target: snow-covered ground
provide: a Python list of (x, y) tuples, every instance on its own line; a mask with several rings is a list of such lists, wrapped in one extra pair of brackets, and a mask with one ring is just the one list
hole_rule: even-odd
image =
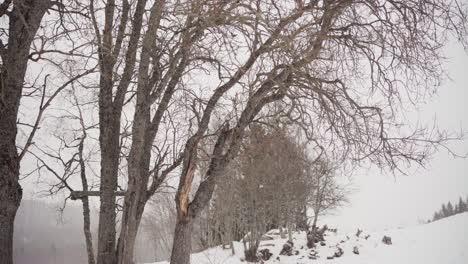
[[(354, 233), (340, 233), (339, 228), (336, 233), (330, 232), (326, 233), (324, 246), (317, 245), (318, 258), (314, 261), (308, 257), (311, 250), (306, 247), (305, 233), (295, 233), (293, 237), (294, 249), (298, 251), (298, 255), (286, 256), (280, 256), (279, 253), (286, 240), (277, 237), (273, 240), (262, 241), (260, 249), (268, 248), (273, 255), (266, 263), (289, 264), (325, 263), (368, 264), (464, 264), (468, 264), (468, 213), (463, 213), (431, 223), (413, 227), (369, 233), (364, 230), (358, 238)], [(220, 247), (215, 247), (199, 253), (193, 254), (191, 260), (191, 264), (244, 264), (243, 257), (243, 247), (241, 243), (235, 243), (236, 255), (231, 255), (231, 249), (224, 250)], [(340, 258), (326, 259), (336, 251), (338, 246), (345, 252)], [(384, 235), (391, 237), (392, 245), (381, 243)], [(359, 249), (359, 256), (352, 252), (356, 245)], [(156, 264), (166, 264), (169, 262), (160, 262)], [(364, 238), (369, 235), (368, 239)]]

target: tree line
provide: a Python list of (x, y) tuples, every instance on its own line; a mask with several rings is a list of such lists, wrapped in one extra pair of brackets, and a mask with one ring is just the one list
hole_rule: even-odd
[(460, 196), (458, 202), (453, 205), (450, 200), (447, 204), (442, 204), (441, 208), (438, 211), (434, 212), (434, 214), (432, 220), (428, 220), (428, 222), (432, 222), (448, 217), (468, 211), (468, 196), (465, 202), (462, 198)]
[[(258, 157), (255, 149), (244, 148), (243, 142), (254, 142), (255, 124), (273, 125), (285, 123), (299, 130), (298, 138), (307, 143), (307, 155), (317, 166), (308, 169), (319, 175), (330, 175), (330, 164), (359, 164), (370, 162), (393, 172), (404, 172), (408, 164), (424, 165), (437, 149), (447, 148), (447, 143), (462, 137), (432, 126), (416, 126), (406, 123), (401, 112), (407, 102), (416, 107), (442, 81), (442, 49), (451, 36), (467, 45), (467, 6), (460, 1), (429, 0), (391, 1), (316, 0), (310, 1), (127, 0), (86, 1), (66, 0), (5, 0), (0, 5), (1, 28), (0, 42), (0, 260), (8, 264), (13, 262), (12, 244), (15, 216), (24, 194), (19, 180), (36, 175), (47, 175), (47, 185), (43, 191), (50, 195), (65, 194), (65, 201), (80, 200), (83, 210), (84, 232), (89, 264), (125, 264), (133, 262), (136, 239), (147, 204), (157, 194), (175, 186), (174, 202), (175, 222), (170, 260), (172, 264), (189, 264), (194, 226), (209, 205), (222, 195), (216, 193), (223, 182), (238, 178), (235, 184), (245, 185), (252, 201), (267, 198), (260, 185), (251, 185), (239, 175), (272, 173), (272, 179), (291, 178), (291, 185), (301, 176), (294, 164), (302, 159), (290, 160), (287, 167), (275, 168), (284, 157), (267, 155), (254, 162), (248, 156)], [(257, 226), (256, 219), (245, 219), (255, 248), (255, 233), (270, 225), (292, 225), (294, 216), (301, 211), (299, 204), (284, 204), (285, 196), (276, 209), (266, 208), (257, 212), (259, 217), (274, 216)], [(90, 231), (90, 202), (96, 196), (100, 201), (97, 240)], [(297, 202), (304, 195), (299, 192), (291, 200)], [(275, 162), (267, 166), (256, 166), (256, 163)]]

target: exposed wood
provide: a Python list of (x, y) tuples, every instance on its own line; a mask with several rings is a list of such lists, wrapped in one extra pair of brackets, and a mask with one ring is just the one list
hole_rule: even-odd
[(187, 170), (187, 175), (184, 179), (184, 183), (182, 188), (180, 192), (179, 202), (179, 206), (182, 214), (184, 216), (188, 216), (189, 200), (190, 192), (194, 176), (195, 170), (195, 166), (193, 161), (190, 161), (189, 166)]

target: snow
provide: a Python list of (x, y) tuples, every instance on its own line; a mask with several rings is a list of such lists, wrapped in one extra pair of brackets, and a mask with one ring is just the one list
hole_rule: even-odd
[[(325, 238), (325, 246), (316, 245), (319, 258), (313, 260), (308, 258), (310, 250), (306, 246), (305, 233), (293, 233), (294, 250), (298, 250), (298, 255), (288, 256), (279, 256), (282, 246), (288, 240), (279, 238), (275, 229), (269, 232), (269, 236), (273, 237), (273, 240), (262, 241), (260, 248), (268, 248), (273, 255), (265, 264), (305, 264), (309, 263), (346, 264), (436, 264), (468, 264), (468, 213), (463, 213), (431, 223), (405, 228), (368, 233), (364, 230), (357, 238), (355, 233), (340, 233), (339, 228), (336, 233), (327, 232)], [(231, 255), (231, 249), (223, 249), (218, 246), (199, 253), (191, 254), (191, 264), (244, 264), (243, 257), (243, 243), (234, 242), (236, 255)], [(337, 246), (343, 249), (344, 253), (342, 257), (328, 260), (326, 256), (331, 256), (337, 250)], [(381, 243), (384, 235), (392, 237), (392, 246)], [(359, 255), (353, 254), (353, 249), (356, 245), (359, 249)], [(168, 264), (168, 262), (158, 262), (157, 264)], [(371, 235), (368, 239), (364, 239), (367, 235)]]

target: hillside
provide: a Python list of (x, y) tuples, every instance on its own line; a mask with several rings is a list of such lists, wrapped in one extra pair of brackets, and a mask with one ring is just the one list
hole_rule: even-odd
[[(282, 239), (274, 232), (269, 232), (275, 239), (261, 242), (260, 249), (268, 248), (273, 255), (266, 263), (289, 264), (324, 263), (369, 264), (396, 264), (439, 264), (443, 263), (450, 264), (468, 264), (468, 213), (463, 213), (431, 223), (418, 226), (372, 233), (362, 232), (359, 237), (354, 234), (335, 232), (327, 232), (325, 238), (325, 246), (318, 245), (316, 250), (318, 258), (314, 260), (308, 258), (311, 250), (306, 247), (305, 233), (295, 233), (293, 237), (294, 247), (298, 255), (286, 256), (278, 256), (287, 239)], [(220, 247), (213, 248), (192, 255), (192, 264), (234, 264), (247, 263), (243, 259), (243, 247), (241, 243), (235, 243), (236, 255), (232, 256), (230, 248), (224, 250)], [(338, 247), (342, 248), (343, 256), (329, 260), (327, 256), (332, 256)], [(392, 245), (381, 243), (384, 235), (391, 237)], [(359, 255), (353, 253), (354, 246), (359, 249)], [(166, 264), (169, 262), (159, 262), (156, 264)]]

